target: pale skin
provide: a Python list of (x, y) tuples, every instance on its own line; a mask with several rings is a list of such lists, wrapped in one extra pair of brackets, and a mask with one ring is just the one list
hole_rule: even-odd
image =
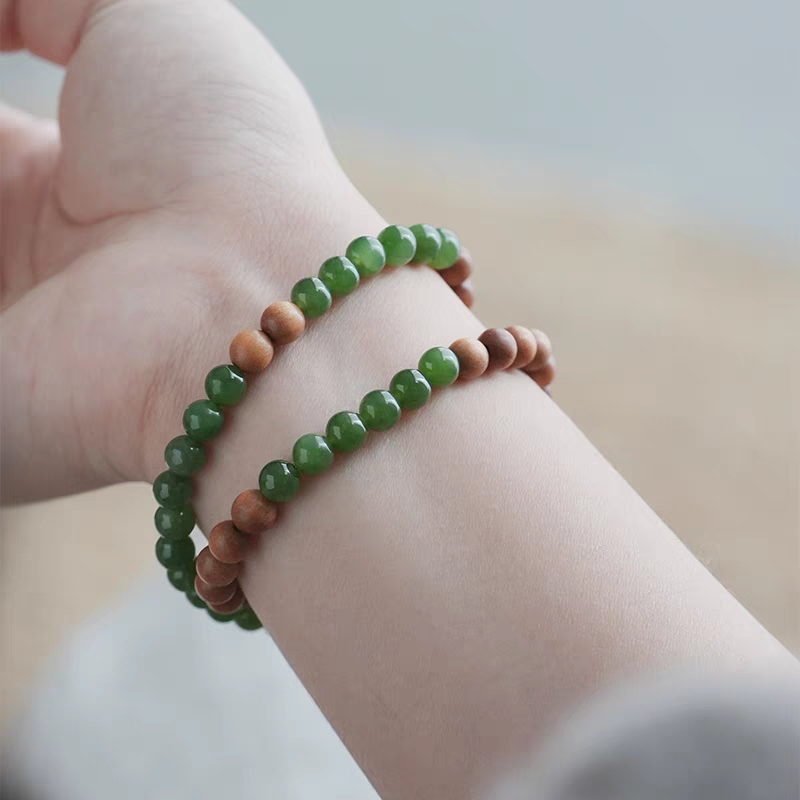
[[(520, 374), (501, 374), (441, 393), (430, 404), (308, 486), (248, 564), (242, 581), (248, 598), (311, 693), (385, 800), (471, 797), (590, 691), (629, 677), (685, 667), (719, 670), (795, 671), (795, 661), (711, 576), (535, 384)], [(1, 0), (2, 48), (24, 49), (68, 67), (58, 126), (3, 109), (0, 121), (2, 156), (2, 485), (4, 502), (52, 497), (124, 480), (152, 480), (162, 469), (163, 444), (179, 432), (182, 407), (202, 395), (202, 378), (211, 366), (226, 361), (228, 341), (241, 328), (257, 327), (262, 309), (357, 235), (378, 232), (385, 223), (339, 169), (303, 88), (268, 44), (230, 5), (219, 0)], [(196, 509), (203, 530), (228, 517), (231, 501), (242, 489), (254, 487), (263, 462), (287, 455), (298, 434), (322, 429), (328, 417), (409, 365), (428, 347), (478, 333), (483, 327), (431, 270), (398, 268), (367, 283), (276, 359), (230, 420), (198, 482)]]

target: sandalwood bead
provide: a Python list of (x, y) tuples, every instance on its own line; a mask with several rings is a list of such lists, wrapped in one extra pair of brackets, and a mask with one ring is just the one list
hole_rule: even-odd
[(246, 556), (249, 545), (248, 538), (236, 530), (232, 521), (228, 520), (217, 524), (211, 531), (208, 538), (209, 548), (214, 557), (225, 564), (237, 564), (243, 561)]
[(213, 604), (219, 604), (224, 603), (231, 599), (236, 593), (238, 589), (238, 582), (234, 581), (226, 585), (220, 586), (213, 586), (205, 582), (199, 576), (194, 579), (194, 586), (197, 593), (206, 603)]
[(551, 355), (542, 367), (535, 371), (530, 373), (530, 377), (543, 389), (547, 389), (554, 380), (556, 372), (556, 367), (555, 358)]
[(466, 307), (471, 309), (474, 303), (474, 288), (471, 280), (467, 279), (460, 285), (452, 288), (454, 292), (464, 304)]
[(244, 491), (238, 495), (232, 505), (231, 511), (232, 523), (240, 532), (248, 534), (259, 534), (273, 526), (277, 517), (277, 505), (269, 500), (258, 490), (253, 489)]
[(245, 599), (240, 587), (237, 586), (237, 588), (233, 596), (225, 602), (221, 603), (216, 603), (210, 604), (210, 609), (219, 614), (230, 615), (240, 610), (244, 603)]
[(523, 368), (530, 364), (534, 359), (537, 353), (538, 345), (535, 337), (532, 331), (522, 326), (515, 325), (505, 328), (514, 338), (517, 344), (517, 357), (511, 365), (510, 369), (518, 369)]
[(488, 371), (502, 370), (511, 366), (517, 356), (517, 345), (514, 336), (505, 329), (491, 328), (483, 332), (479, 338), (488, 351), (489, 357)]
[(464, 380), (470, 380), (478, 377), (485, 372), (489, 364), (489, 353), (485, 345), (476, 338), (466, 337), (457, 340), (450, 345), (450, 349), (456, 354), (460, 366), (459, 379)]
[(214, 556), (207, 546), (197, 555), (196, 562), (196, 571), (201, 580), (212, 586), (224, 586), (234, 581), (237, 577), (239, 572), (239, 568), (238, 564), (230, 564), (222, 562)]
[(468, 256), (464, 252), (453, 265), (440, 271), (441, 276), (449, 286), (454, 288), (460, 286), (469, 278), (472, 273), (472, 267)]
[(306, 322), (305, 316), (298, 306), (289, 301), (276, 301), (268, 306), (263, 313), (261, 319), (261, 328), (267, 334), (274, 344), (284, 345), (294, 341), (303, 334)]
[(552, 346), (549, 338), (544, 332), (532, 328), (531, 332), (535, 338), (537, 343), (537, 351), (533, 360), (525, 370), (527, 372), (532, 372), (542, 368), (552, 355)]
[(262, 330), (245, 330), (235, 336), (231, 343), (229, 351), (231, 362), (245, 372), (254, 373), (263, 372), (271, 362), (274, 354), (274, 347), (269, 337)]

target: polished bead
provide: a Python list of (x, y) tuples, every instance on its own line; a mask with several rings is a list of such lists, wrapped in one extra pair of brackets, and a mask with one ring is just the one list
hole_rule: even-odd
[(277, 460), (267, 463), (263, 468), (259, 476), (259, 486), (262, 493), (266, 498), (275, 502), (286, 502), (292, 499), (297, 493), (300, 487), (300, 474), (295, 465), (283, 460)]
[(192, 496), (193, 486), (191, 478), (181, 477), (170, 471), (165, 471), (158, 475), (153, 484), (153, 493), (158, 503), (166, 508), (179, 509), (189, 504)]
[(437, 229), (430, 225), (424, 224), (416, 224), (410, 228), (415, 237), (416, 243), (416, 248), (412, 261), (416, 264), (429, 264), (437, 258), (442, 242), (441, 235)]
[(222, 614), (215, 612), (212, 608), (208, 607), (207, 612), (210, 617), (216, 621), (221, 622), (229, 622), (234, 621), (235, 617), (234, 615)]
[(411, 230), (404, 226), (390, 225), (379, 234), (378, 239), (384, 247), (385, 255), (385, 262), (387, 266), (401, 266), (409, 263), (414, 256), (416, 248), (416, 240)]
[(166, 538), (171, 539), (179, 539), (188, 537), (191, 533), (195, 525), (195, 517), (191, 506), (186, 506), (179, 509), (172, 509), (160, 507), (155, 511), (155, 526), (159, 533)]
[(215, 437), (221, 432), (224, 424), (224, 414), (220, 406), (209, 400), (200, 400), (192, 403), (185, 410), (183, 416), (183, 425), (187, 434), (196, 442), (203, 442)]
[(355, 266), (361, 277), (370, 277), (380, 272), (386, 264), (386, 253), (384, 246), (380, 240), (370, 236), (362, 236), (352, 241), (346, 251), (346, 256)]
[(194, 585), (194, 580), (192, 580), (192, 584), (185, 592), (187, 598), (191, 604), (198, 608), (204, 609), (207, 607), (205, 602), (198, 594)]
[(230, 615), (234, 614), (240, 610), (243, 606), (245, 601), (244, 594), (239, 586), (236, 591), (230, 599), (223, 603), (215, 603), (210, 606), (211, 610), (219, 614)]
[(188, 477), (199, 471), (206, 464), (206, 456), (202, 445), (195, 442), (188, 436), (183, 435), (174, 438), (170, 441), (165, 449), (165, 460), (169, 470), (180, 476)]
[(432, 386), (437, 387), (446, 386), (453, 383), (459, 377), (459, 363), (457, 357), (448, 347), (434, 347), (425, 352), (421, 358), (418, 365), (419, 370)]
[(359, 414), (367, 429), (377, 431), (383, 431), (392, 427), (399, 419), (401, 415), (401, 410), (397, 401), (389, 391), (383, 390), (374, 390), (365, 395), (361, 402)]
[(328, 442), (324, 436), (317, 434), (304, 434), (295, 442), (292, 455), (295, 466), (303, 474), (316, 475), (325, 472), (333, 463), (333, 452)]
[(530, 374), (531, 378), (543, 389), (547, 389), (554, 380), (556, 372), (556, 366), (555, 357), (551, 355), (545, 363), (538, 369)]
[(238, 581), (236, 580), (221, 586), (213, 586), (204, 582), (201, 578), (196, 577), (193, 583), (195, 591), (207, 604), (220, 604), (226, 602), (234, 596), (239, 587)]
[(446, 228), (437, 228), (441, 238), (441, 245), (437, 254), (429, 263), (431, 267), (437, 270), (442, 270), (450, 267), (455, 264), (459, 257), (461, 248), (459, 239), (454, 232)]
[(333, 415), (328, 422), (326, 428), (326, 437), (330, 445), (334, 450), (344, 452), (351, 452), (361, 447), (367, 439), (367, 429), (359, 415), (354, 412), (342, 411)]
[(514, 336), (505, 329), (495, 328), (489, 328), (482, 333), (479, 339), (487, 348), (489, 355), (488, 371), (508, 369), (514, 361), (517, 355), (517, 345)]
[(229, 353), (232, 363), (245, 373), (259, 373), (264, 371), (272, 361), (274, 354), (274, 348), (271, 339), (261, 330), (246, 330), (237, 334), (232, 341), (229, 349)]
[(460, 284), (459, 286), (453, 287), (453, 291), (466, 307), (470, 309), (473, 307), (474, 301), (474, 288), (471, 279), (467, 279)]
[(484, 344), (476, 338), (465, 337), (457, 340), (450, 345), (450, 349), (457, 357), (459, 364), (459, 379), (465, 381), (474, 379), (485, 373), (489, 363), (489, 353)]
[(186, 592), (194, 584), (195, 574), (193, 562), (190, 567), (184, 567), (167, 570), (167, 577), (171, 585), (178, 590)]
[(239, 494), (232, 505), (231, 512), (232, 521), (236, 528), (244, 533), (252, 535), (259, 534), (273, 526), (277, 517), (277, 505), (269, 500), (257, 489), (246, 490)]
[(247, 388), (247, 383), (243, 372), (237, 367), (233, 365), (221, 365), (212, 369), (208, 374), (205, 381), (205, 387), (208, 398), (218, 405), (227, 407), (235, 405), (243, 398)]
[(535, 337), (530, 330), (522, 326), (517, 325), (513, 325), (505, 328), (515, 339), (517, 346), (517, 355), (510, 367), (512, 369), (522, 369), (529, 365), (535, 358), (538, 347)]
[(303, 278), (295, 284), (291, 292), (291, 300), (304, 314), (308, 318), (319, 317), (330, 309), (332, 302), (331, 294), (326, 286), (318, 277)]
[(397, 401), (402, 410), (413, 410), (422, 407), (429, 400), (431, 393), (431, 386), (422, 373), (415, 369), (407, 369), (399, 372), (394, 376), (390, 384), (390, 391)]
[(334, 297), (341, 297), (353, 291), (358, 285), (361, 278), (349, 258), (342, 256), (335, 256), (326, 261), (319, 269), (319, 278), (325, 285)]
[(450, 266), (440, 271), (440, 274), (447, 284), (453, 288), (457, 287), (464, 283), (472, 273), (471, 261), (466, 253), (462, 252), (461, 256)]
[(239, 573), (239, 565), (226, 563), (219, 560), (211, 553), (210, 549), (206, 545), (197, 556), (195, 564), (197, 575), (203, 582), (212, 586), (218, 587), (227, 585), (235, 581)]
[(177, 569), (182, 568), (189, 569), (195, 554), (195, 547), (193, 541), (189, 538), (172, 540), (161, 537), (156, 541), (155, 550), (157, 560), (165, 567), (169, 569)]
[(305, 327), (305, 317), (303, 313), (294, 303), (287, 301), (276, 301), (269, 305), (262, 314), (261, 321), (261, 328), (270, 338), (275, 345), (283, 345), (293, 342), (303, 334)]
[(537, 344), (537, 351), (535, 357), (525, 370), (527, 372), (534, 371), (543, 367), (552, 355), (552, 345), (548, 336), (540, 330), (532, 329), (531, 332), (536, 340)]
[(258, 630), (263, 626), (255, 613), (249, 606), (246, 606), (236, 614), (234, 618), (237, 625), (245, 630)]
[(231, 520), (226, 520), (214, 526), (208, 536), (208, 546), (213, 556), (223, 563), (235, 564), (244, 561), (251, 544), (252, 538), (238, 531)]

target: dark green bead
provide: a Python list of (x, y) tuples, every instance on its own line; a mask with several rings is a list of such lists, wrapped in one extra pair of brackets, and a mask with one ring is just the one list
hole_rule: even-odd
[(416, 264), (430, 264), (436, 259), (442, 243), (441, 235), (437, 229), (430, 225), (424, 224), (412, 225), (410, 229), (414, 235), (416, 242), (416, 249), (412, 261)]
[(383, 244), (378, 239), (368, 236), (362, 236), (352, 241), (346, 251), (346, 256), (355, 266), (359, 274), (363, 277), (368, 277), (379, 273), (384, 267), (386, 263), (386, 256)]
[(187, 434), (196, 442), (204, 442), (218, 435), (222, 430), (224, 423), (224, 415), (220, 406), (209, 400), (199, 400), (190, 404), (185, 410), (183, 416), (183, 425)]
[(368, 430), (381, 431), (389, 429), (400, 419), (401, 411), (398, 402), (390, 392), (385, 390), (374, 390), (365, 395), (361, 402), (359, 414)]
[(333, 296), (343, 296), (349, 294), (359, 285), (360, 279), (359, 272), (348, 258), (340, 256), (336, 256), (325, 260), (319, 271), (319, 277)]
[(190, 568), (193, 562), (195, 554), (195, 547), (193, 541), (189, 538), (172, 540), (161, 537), (157, 540), (155, 548), (156, 556), (159, 562), (165, 567), (169, 569)]
[(312, 475), (320, 474), (328, 469), (332, 465), (334, 456), (329, 444), (324, 436), (317, 434), (305, 434), (298, 439), (293, 448), (293, 460), (296, 467), (301, 473)]
[(187, 592), (193, 586), (196, 574), (194, 567), (194, 562), (190, 568), (167, 569), (167, 577), (172, 586), (180, 591)]
[(259, 476), (259, 484), (261, 492), (266, 498), (275, 502), (286, 502), (292, 499), (297, 493), (300, 487), (300, 474), (295, 465), (283, 460), (276, 460), (270, 462), (263, 467)]
[(206, 464), (206, 456), (203, 447), (195, 442), (189, 436), (183, 435), (171, 440), (165, 449), (165, 460), (169, 469), (177, 475), (188, 477), (199, 471)]
[(249, 606), (246, 606), (236, 613), (234, 619), (238, 626), (245, 630), (258, 630), (263, 626), (255, 613)]
[(460, 242), (456, 234), (452, 231), (446, 228), (438, 228), (441, 237), (442, 243), (438, 253), (434, 259), (429, 262), (431, 267), (438, 270), (446, 269), (454, 264), (459, 258), (461, 249)]
[(227, 614), (222, 614), (218, 613), (207, 607), (207, 612), (210, 617), (216, 621), (221, 622), (229, 622), (234, 621), (235, 617), (235, 613)]
[(153, 485), (153, 493), (158, 503), (166, 508), (179, 509), (189, 504), (192, 496), (193, 484), (191, 479), (179, 476), (172, 472), (164, 471), (156, 478)]
[(415, 369), (406, 369), (397, 373), (391, 381), (390, 390), (402, 410), (413, 410), (422, 407), (429, 399), (432, 391), (429, 383), (422, 373)]
[(387, 227), (379, 234), (378, 239), (384, 247), (386, 266), (401, 266), (409, 263), (412, 259), (416, 250), (416, 240), (411, 230), (402, 226), (392, 225)]
[(331, 447), (335, 450), (343, 452), (351, 452), (361, 447), (367, 438), (367, 428), (357, 413), (348, 411), (341, 411), (331, 417), (326, 426), (326, 437)]
[(187, 598), (191, 604), (198, 608), (206, 609), (207, 605), (203, 599), (198, 594), (194, 586), (193, 579), (192, 582), (188, 589), (184, 590)]
[(208, 398), (219, 406), (235, 406), (243, 397), (247, 388), (246, 380), (243, 372), (234, 365), (220, 365), (211, 370), (206, 377), (205, 387)]
[(331, 294), (323, 282), (317, 277), (302, 279), (295, 284), (291, 292), (291, 299), (301, 310), (307, 318), (314, 318), (322, 315), (330, 309), (332, 302)]
[(195, 517), (191, 506), (186, 506), (180, 509), (172, 509), (160, 507), (155, 511), (155, 526), (161, 535), (169, 539), (179, 539), (188, 537), (191, 533), (195, 524)]
[(450, 385), (459, 377), (459, 363), (456, 355), (447, 347), (434, 347), (425, 352), (418, 363), (419, 370), (432, 386), (439, 387)]

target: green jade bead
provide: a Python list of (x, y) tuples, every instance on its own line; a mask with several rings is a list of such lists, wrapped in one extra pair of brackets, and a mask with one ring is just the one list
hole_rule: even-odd
[(191, 568), (179, 568), (167, 570), (167, 577), (171, 585), (179, 591), (187, 592), (193, 586), (196, 574), (193, 563)]
[(421, 358), (418, 365), (419, 370), (433, 387), (442, 387), (452, 384), (458, 377), (460, 369), (457, 357), (448, 347), (434, 347), (425, 352)]
[(303, 278), (295, 284), (291, 292), (291, 301), (298, 306), (307, 318), (319, 317), (330, 309), (332, 302), (332, 296), (325, 284), (318, 277)]
[(415, 264), (431, 264), (436, 258), (441, 247), (442, 241), (441, 235), (437, 229), (430, 225), (424, 224), (416, 224), (410, 228), (416, 239), (416, 249), (412, 261)]
[(247, 383), (243, 372), (233, 365), (221, 365), (212, 369), (208, 374), (205, 381), (205, 389), (209, 399), (218, 405), (227, 407), (236, 405), (243, 397), (247, 388)]
[(198, 594), (194, 586), (194, 579), (193, 577), (190, 586), (185, 590), (185, 594), (190, 603), (196, 607), (202, 609), (208, 608), (205, 602)]
[(442, 243), (438, 253), (430, 262), (430, 266), (437, 270), (443, 270), (453, 265), (459, 258), (461, 249), (460, 240), (454, 232), (446, 228), (438, 228)]
[(295, 497), (300, 487), (300, 473), (294, 464), (283, 460), (276, 460), (268, 463), (263, 467), (259, 476), (259, 482), (260, 490), (266, 498), (275, 502), (287, 502)]
[(383, 390), (374, 390), (365, 395), (361, 402), (359, 414), (368, 430), (384, 431), (394, 426), (401, 416), (401, 409), (397, 401), (389, 391)]
[(183, 435), (171, 440), (165, 449), (165, 460), (169, 469), (178, 475), (185, 477), (191, 476), (200, 470), (206, 464), (206, 455), (203, 447), (195, 442), (189, 436)]
[(384, 247), (386, 266), (400, 266), (408, 264), (414, 256), (417, 245), (415, 236), (409, 228), (395, 225), (387, 226), (379, 235), (378, 239)]
[(293, 463), (302, 474), (315, 475), (325, 472), (333, 464), (334, 454), (329, 444), (324, 436), (317, 434), (305, 434), (298, 439), (293, 448)]
[(387, 263), (385, 249), (380, 240), (369, 236), (362, 236), (352, 241), (346, 251), (346, 256), (355, 267), (361, 277), (370, 277), (380, 272)]
[(178, 509), (185, 507), (190, 503), (193, 490), (192, 479), (179, 476), (169, 471), (163, 471), (155, 480), (153, 486), (153, 493), (158, 503), (165, 508)]
[(183, 425), (186, 432), (195, 442), (204, 442), (217, 436), (222, 430), (224, 423), (224, 415), (220, 406), (209, 400), (199, 400), (190, 404), (185, 410), (183, 416)]
[(255, 613), (250, 607), (247, 606), (235, 613), (234, 618), (235, 622), (244, 630), (257, 630), (263, 626)]
[(390, 384), (390, 391), (403, 411), (417, 409), (425, 405), (431, 395), (431, 386), (427, 379), (417, 369), (407, 369), (399, 372), (395, 375)]
[(194, 528), (195, 524), (195, 517), (192, 509), (189, 505), (179, 509), (172, 509), (160, 507), (155, 511), (155, 526), (159, 533), (166, 538), (171, 539), (180, 539), (188, 537)]
[(325, 260), (319, 271), (319, 278), (334, 297), (347, 295), (358, 287), (360, 280), (359, 272), (354, 265), (347, 257), (336, 256)]
[(195, 549), (194, 542), (189, 538), (174, 540), (170, 540), (162, 537), (157, 540), (155, 547), (155, 551), (157, 559), (163, 566), (169, 569), (190, 569), (193, 563), (195, 554)]
[(235, 613), (229, 614), (220, 614), (214, 611), (210, 608), (206, 607), (207, 612), (210, 617), (216, 621), (221, 622), (229, 622), (234, 621), (235, 617)]
[(326, 428), (326, 438), (331, 447), (336, 451), (347, 452), (355, 451), (363, 445), (367, 437), (367, 429), (359, 415), (354, 412), (342, 411), (333, 415), (328, 422)]

